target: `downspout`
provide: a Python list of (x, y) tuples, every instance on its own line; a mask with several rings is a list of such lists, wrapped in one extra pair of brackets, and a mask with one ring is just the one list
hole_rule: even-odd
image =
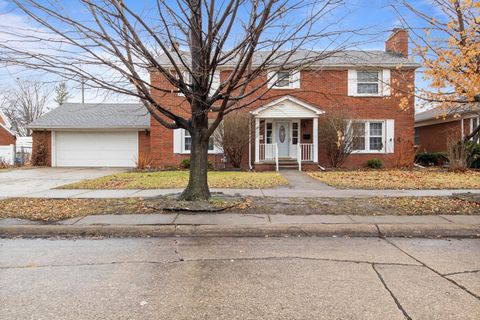
[(249, 140), (248, 157), (248, 163), (250, 171), (252, 171), (253, 170), (251, 162), (251, 124), (252, 122), (250, 118), (249, 125)]

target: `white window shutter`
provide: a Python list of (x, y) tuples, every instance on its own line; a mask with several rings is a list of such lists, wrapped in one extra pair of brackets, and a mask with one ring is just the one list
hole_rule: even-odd
[(350, 70), (349, 68), (348, 73), (348, 96), (355, 96), (357, 93), (357, 74), (356, 70)]
[(274, 87), (277, 80), (276, 72), (272, 71), (268, 71), (267, 75), (268, 83), (268, 87), (269, 89)]
[(298, 71), (293, 71), (292, 75), (291, 84), (291, 88), (300, 88), (300, 78), (301, 74), (300, 70), (296, 70)]
[(385, 137), (386, 142), (385, 143), (385, 152), (388, 153), (394, 153), (394, 146), (395, 138), (394, 131), (395, 133), (394, 126), (395, 128), (394, 120), (388, 119), (390, 120), (386, 120)]
[(391, 85), (390, 76), (391, 78), (390, 70), (388, 69), (383, 69), (382, 74), (382, 95), (385, 96), (390, 96), (391, 94)]
[(212, 81), (210, 90), (210, 94), (213, 95), (215, 91), (219, 88), (220, 84), (220, 71), (215, 71), (214, 76), (213, 74)]
[(184, 129), (174, 129), (173, 132), (173, 152), (176, 153), (181, 153), (182, 151), (182, 140), (183, 136), (182, 131)]

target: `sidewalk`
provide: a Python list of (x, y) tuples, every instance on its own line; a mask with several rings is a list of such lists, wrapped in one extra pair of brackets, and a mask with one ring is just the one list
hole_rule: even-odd
[[(362, 197), (423, 197), (450, 196), (461, 193), (480, 193), (480, 189), (422, 190), (375, 190), (353, 189), (306, 189), (281, 187), (270, 189), (211, 189), (211, 192), (220, 192), (229, 195), (236, 195), (262, 197), (277, 197), (281, 198), (290, 197), (313, 197), (320, 198), (324, 197), (333, 198)], [(109, 190), (74, 189), (49, 189), (51, 190), (16, 195), (16, 197), (51, 198), (117, 198), (140, 197), (144, 198), (160, 196), (169, 194), (180, 193), (184, 189), (157, 189), (143, 190), (139, 189)]]
[(385, 237), (480, 237), (480, 216), (450, 215), (426, 216), (365, 216), (343, 215), (280, 215), (262, 214), (250, 215), (230, 213), (226, 214), (148, 214), (126, 215), (99, 215), (74, 218), (50, 224), (8, 218), (0, 220), (0, 237), (12, 237), (16, 236), (31, 237), (60, 236), (102, 236), (121, 237), (132, 236), (137, 237), (160, 236), (315, 236)]

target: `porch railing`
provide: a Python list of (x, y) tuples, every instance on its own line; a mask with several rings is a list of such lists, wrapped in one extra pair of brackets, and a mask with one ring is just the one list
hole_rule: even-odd
[(278, 171), (279, 164), (278, 155), (278, 150), (277, 143), (273, 143), (271, 144), (260, 144), (259, 147), (259, 160), (262, 161), (273, 161), (275, 162), (276, 170)]
[(313, 144), (309, 144), (301, 143), (302, 144), (298, 144), (297, 153), (297, 159), (299, 170), (300, 172), (301, 170), (302, 161), (313, 161), (314, 157), (314, 149)]

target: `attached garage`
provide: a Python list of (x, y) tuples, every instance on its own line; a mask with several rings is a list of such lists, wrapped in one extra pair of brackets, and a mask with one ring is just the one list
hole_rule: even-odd
[(85, 132), (56, 131), (52, 133), (52, 150), (52, 166), (63, 167), (133, 167), (138, 156), (138, 132), (99, 132), (101, 131)]
[[(47, 146), (50, 166), (59, 167), (134, 167), (141, 152), (149, 151), (149, 143), (150, 117), (144, 106), (139, 104), (78, 104), (66, 103), (34, 121), (29, 127), (33, 129), (33, 146), (41, 144)], [(37, 134), (43, 132), (49, 135)], [(49, 141), (44, 141), (47, 135)]]

